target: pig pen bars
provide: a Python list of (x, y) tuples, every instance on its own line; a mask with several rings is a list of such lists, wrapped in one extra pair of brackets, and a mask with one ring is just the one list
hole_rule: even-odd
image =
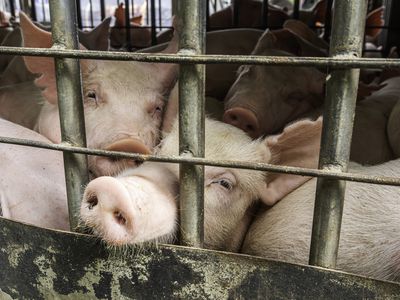
[[(205, 2), (196, 0), (178, 1), (178, 14), (183, 26), (180, 35), (180, 49), (177, 55), (130, 53), (108, 53), (78, 49), (76, 26), (75, 1), (50, 0), (51, 21), (54, 45), (51, 49), (0, 47), (0, 54), (8, 55), (45, 56), (55, 57), (62, 140), (62, 144), (54, 145), (14, 138), (0, 137), (1, 142), (63, 151), (71, 230), (75, 229), (78, 222), (79, 205), (83, 190), (88, 181), (86, 154), (154, 161), (181, 163), (180, 176), (180, 224), (182, 245), (202, 248), (203, 240), (203, 229), (204, 165), (221, 166), (233, 168), (243, 168), (320, 177), (317, 188), (310, 257), (310, 264), (327, 268), (335, 268), (339, 238), (345, 186), (345, 180), (400, 186), (400, 178), (359, 175), (346, 173), (348, 163), (359, 70), (349, 68), (400, 67), (400, 61), (393, 59), (372, 59), (360, 58), (366, 10), (366, 1), (336, 0), (329, 58), (279, 57), (203, 55), (205, 47)], [(328, 67), (332, 69), (327, 81), (326, 101), (321, 148), (319, 170), (280, 166), (261, 163), (252, 163), (225, 161), (215, 161), (204, 159), (204, 66), (208, 63), (232, 63), (292, 66), (313, 66)], [(179, 125), (179, 152), (186, 157), (164, 157), (90, 149), (85, 148), (86, 142), (82, 98), (81, 78), (78, 58), (173, 63), (181, 64), (180, 74)], [(224, 255), (216, 251), (200, 250), (191, 255), (185, 247), (163, 246), (158, 252), (162, 258), (146, 260), (140, 252), (137, 257), (142, 260), (127, 258), (127, 262), (140, 266), (152, 261), (166, 266), (168, 259), (184, 269), (180, 259), (184, 259), (194, 267), (206, 272), (214, 272), (208, 288), (215, 289), (215, 278), (223, 276), (224, 272), (236, 274), (253, 274), (252, 265), (260, 264), (259, 274), (253, 276), (253, 283), (260, 285), (277, 285), (277, 290), (288, 295), (301, 295), (306, 298), (311, 296), (356, 297), (361, 290), (369, 295), (394, 297), (400, 293), (400, 285), (371, 280), (341, 273), (312, 268), (293, 266), (283, 263), (270, 262), (266, 265), (265, 260), (237, 255)], [(43, 233), (63, 244), (62, 239), (71, 247), (79, 247), (86, 241), (79, 235), (69, 235), (27, 226), (20, 229), (10, 221), (3, 220), (6, 230), (19, 230), (19, 235), (31, 232), (48, 248), (48, 240), (39, 237)], [(261, 296), (251, 291), (252, 280), (240, 286), (243, 290), (229, 291), (229, 298)], [(300, 285), (314, 286), (313, 292), (281, 286), (289, 278)], [(103, 272), (111, 267), (105, 262), (90, 272)], [(74, 259), (66, 249), (56, 247), (55, 252), (65, 254), (70, 261)], [(207, 265), (207, 259), (225, 266), (221, 270)], [(326, 293), (316, 294), (315, 286), (324, 286)], [(95, 259), (88, 249), (82, 249), (88, 260)], [(128, 267), (117, 258), (110, 258), (110, 262)], [(231, 289), (232, 283), (224, 278), (226, 287)], [(328, 294), (341, 289), (348, 293)], [(172, 277), (170, 282), (163, 283), (172, 290)], [(347, 279), (350, 283), (347, 289), (342, 286)], [(194, 275), (190, 273), (189, 280), (196, 280)], [(167, 295), (169, 291), (164, 291), (158, 295)], [(145, 290), (142, 295), (151, 295)], [(205, 265), (197, 261), (204, 259)], [(215, 291), (208, 295), (218, 295)], [(323, 281), (329, 281), (330, 287)]]

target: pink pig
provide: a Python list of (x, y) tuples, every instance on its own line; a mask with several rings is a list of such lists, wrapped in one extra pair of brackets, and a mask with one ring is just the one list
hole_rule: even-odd
[[(177, 69), (177, 65), (116, 61), (80, 60), (82, 73), (85, 117), (87, 141), (88, 147), (120, 151), (127, 151), (143, 153), (150, 153), (154, 146), (158, 143), (159, 133), (165, 102), (165, 98), (175, 80)], [(30, 72), (41, 75), (34, 82), (42, 90), (42, 94), (45, 100), (35, 125), (34, 129), (55, 143), (61, 142), (59, 123), (59, 118), (55, 80), (54, 62), (52, 58), (24, 57), (26, 65)], [(48, 48), (52, 45), (51, 34), (36, 27), (25, 15), (21, 14), (21, 24), (25, 46), (30, 47)], [(111, 159), (100, 157), (89, 157), (89, 167), (94, 176), (116, 174), (130, 163), (126, 160), (115, 161)], [(175, 38), (164, 52), (174, 52), (178, 49)], [(37, 102), (38, 98), (31, 100)]]

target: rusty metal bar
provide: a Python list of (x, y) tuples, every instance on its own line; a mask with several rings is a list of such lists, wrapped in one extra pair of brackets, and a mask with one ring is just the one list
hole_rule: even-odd
[[(348, 166), (358, 84), (360, 69), (355, 69), (333, 70), (328, 77), (321, 144), (319, 168), (325, 170), (330, 170), (338, 172), (346, 172)], [(317, 185), (309, 264), (330, 268), (335, 268), (339, 243), (345, 188), (345, 182), (335, 179), (321, 179), (317, 180)], [(333, 29), (330, 46), (330, 57), (361, 57), (367, 7), (367, 2), (363, 0), (356, 1), (350, 0), (344, 0), (335, 2), (335, 10), (333, 20)]]
[[(205, 103), (204, 99), (205, 83), (205, 66), (201, 65), (180, 65), (179, 88), (179, 154), (188, 156), (204, 157), (204, 127), (205, 123), (204, 118)], [(204, 236), (204, 167), (184, 164), (180, 164), (180, 228), (181, 244), (187, 246), (202, 247)], [(180, 33), (180, 53), (197, 54), (205, 53), (205, 23), (206, 1), (188, 0), (181, 0), (179, 4), (180, 21), (182, 22), (182, 30)]]
[[(62, 142), (78, 146), (86, 147), (86, 142), (82, 96), (81, 78), (79, 61), (75, 59), (56, 58), (55, 60), (59, 111), (60, 115), (61, 132)], [(79, 211), (81, 198), (83, 194), (84, 188), (88, 181), (87, 161), (86, 156), (68, 152), (64, 152), (64, 163), (70, 223), (71, 230), (74, 230), (78, 224)], [(50, 8), (52, 27), (53, 47), (64, 49), (77, 49), (78, 45), (76, 23), (76, 13), (75, 1), (66, 1), (50, 0)]]
[(334, 178), (357, 182), (385, 185), (400, 186), (400, 178), (383, 176), (375, 176), (352, 173), (336, 172), (328, 170), (311, 169), (296, 167), (281, 166), (264, 163), (249, 162), (222, 160), (213, 160), (195, 157), (164, 156), (160, 156), (137, 154), (122, 152), (111, 151), (72, 146), (68, 144), (50, 144), (43, 142), (16, 138), (4, 137), (0, 137), (0, 143), (4, 143), (32, 147), (47, 149), (55, 151), (61, 151), (72, 152), (90, 155), (107, 156), (117, 158), (126, 158), (142, 162), (149, 161), (175, 163), (180, 163), (215, 166), (220, 167), (244, 169), (249, 169), (259, 171), (263, 171), (317, 177)]
[(0, 54), (5, 55), (42, 56), (46, 57), (69, 58), (109, 60), (152, 62), (199, 64), (219, 64), (221, 63), (234, 64), (265, 65), (284, 66), (299, 66), (341, 68), (376, 68), (380, 69), (387, 68), (400, 68), (400, 59), (368, 58), (340, 57), (294, 57), (280, 56), (226, 55), (195, 55), (186, 53), (174, 54), (155, 54), (135, 52), (134, 53), (122, 52), (111, 52), (83, 50), (50, 49), (40, 48), (30, 48), (10, 47), (0, 46)]

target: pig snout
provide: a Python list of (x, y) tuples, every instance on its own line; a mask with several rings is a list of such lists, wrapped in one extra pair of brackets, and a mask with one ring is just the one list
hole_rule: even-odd
[[(139, 163), (133, 159), (129, 159), (110, 157), (96, 157), (90, 170), (94, 173), (95, 177), (99, 176), (106, 175), (112, 176), (117, 174), (129, 167), (136, 167)], [(106, 147), (105, 150), (112, 151), (126, 152), (144, 154), (150, 154), (151, 152), (149, 148), (141, 141), (137, 139), (131, 138), (125, 138), (117, 141)]]
[(100, 236), (108, 245), (118, 246), (137, 243), (154, 240), (166, 241), (170, 241), (175, 231), (176, 223), (176, 205), (174, 200), (157, 192), (157, 186), (151, 182), (144, 178), (127, 179), (104, 176), (91, 181), (86, 188), (81, 204), (80, 217), (84, 226), (91, 229), (95, 235)]
[(258, 138), (261, 134), (258, 120), (254, 113), (247, 109), (243, 108), (233, 108), (226, 111), (223, 116), (223, 121), (236, 127), (241, 129), (247, 133), (250, 137), (254, 138)]

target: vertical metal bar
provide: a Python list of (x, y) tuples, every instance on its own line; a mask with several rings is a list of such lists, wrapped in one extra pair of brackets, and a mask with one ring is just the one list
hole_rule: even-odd
[[(78, 146), (86, 147), (86, 140), (82, 96), (81, 77), (79, 61), (76, 59), (64, 58), (55, 58), (58, 99), (60, 118), (62, 142)], [(70, 226), (73, 231), (78, 224), (78, 220), (81, 198), (84, 192), (84, 188), (88, 181), (87, 160), (85, 155), (64, 152), (64, 163), (68, 202)], [(50, 0), (50, 8), (52, 27), (53, 44), (57, 47), (63, 49), (78, 49), (78, 42), (76, 24), (76, 10), (75, 1), (68, 1)]]
[(105, 0), (100, 0), (100, 4), (101, 18), (102, 22), (105, 18)]
[(294, 0), (294, 5), (293, 18), (295, 19), (299, 19), (300, 2), (300, 1), (301, 0)]
[[(204, 157), (204, 90), (205, 70), (204, 65), (188, 65), (180, 65), (179, 88), (179, 148), (180, 154), (191, 155), (199, 157)], [(180, 206), (181, 244), (189, 246), (202, 247), (204, 236), (204, 167), (191, 165), (180, 164)], [(205, 11), (206, 1), (190, 0), (179, 0), (179, 10), (182, 21), (182, 31), (180, 35), (180, 51), (191, 54), (198, 54), (205, 53)]]
[(131, 16), (134, 17), (135, 15), (134, 4), (134, 0), (131, 0), (130, 4), (131, 6)]
[(178, 0), (171, 0), (172, 2), (172, 15), (178, 15)]
[(206, 31), (209, 31), (210, 29), (209, 23), (210, 13), (210, 0), (206, 0), (207, 4), (206, 2)]
[(44, 0), (42, 0), (42, 8), (43, 18), (43, 22), (46, 22), (47, 20), (46, 15), (46, 11), (45, 7)]
[(233, 26), (236, 27), (238, 26), (239, 20), (239, 8), (240, 0), (234, 0), (233, 3)]
[(149, 24), (149, 0), (146, 0), (146, 23)]
[(126, 47), (128, 51), (131, 51), (132, 49), (131, 30), (130, 15), (130, 11), (129, 9), (130, 5), (129, 0), (125, 0), (125, 21), (126, 39)]
[(37, 21), (37, 17), (36, 10), (35, 0), (31, 0), (31, 8), (30, 15), (32, 19), (32, 20)]
[(269, 1), (267, 0), (263, 0), (262, 6), (261, 23), (262, 28), (265, 29), (268, 27), (268, 21), (269, 5)]
[(333, 0), (328, 0), (327, 3), (325, 15), (324, 34), (323, 39), (324, 37), (324, 40), (328, 41), (331, 34), (331, 26), (332, 12), (332, 8)]
[(14, 0), (9, 0), (9, 2), (11, 14), (11, 15), (14, 19), (16, 15), (15, 12), (15, 5)]
[(162, 27), (162, 16), (161, 18), (162, 11), (161, 0), (158, 0), (158, 5), (159, 21), (159, 27), (160, 31)]
[[(359, 74), (359, 69), (338, 69), (332, 71), (327, 82), (327, 92), (326, 96), (319, 168), (327, 170), (334, 170), (338, 172), (343, 172), (347, 171), (349, 157)], [(310, 264), (328, 268), (335, 268), (339, 242), (345, 187), (345, 181), (318, 178), (317, 186), (310, 253)], [(366, 1), (343, 0), (335, 2), (333, 30), (330, 46), (330, 57), (347, 57), (352, 58), (361, 56), (366, 14)]]
[(156, 31), (156, 13), (155, 4), (155, 0), (151, 0), (151, 11), (150, 9), (151, 15), (151, 33), (152, 45), (156, 45), (157, 44)]
[(77, 21), (79, 29), (82, 29), (83, 27), (82, 19), (81, 8), (81, 2), (80, 0), (76, 0), (77, 14)]
[(94, 27), (93, 9), (93, 5), (92, 0), (89, 0), (90, 14), (91, 29), (92, 28)]

